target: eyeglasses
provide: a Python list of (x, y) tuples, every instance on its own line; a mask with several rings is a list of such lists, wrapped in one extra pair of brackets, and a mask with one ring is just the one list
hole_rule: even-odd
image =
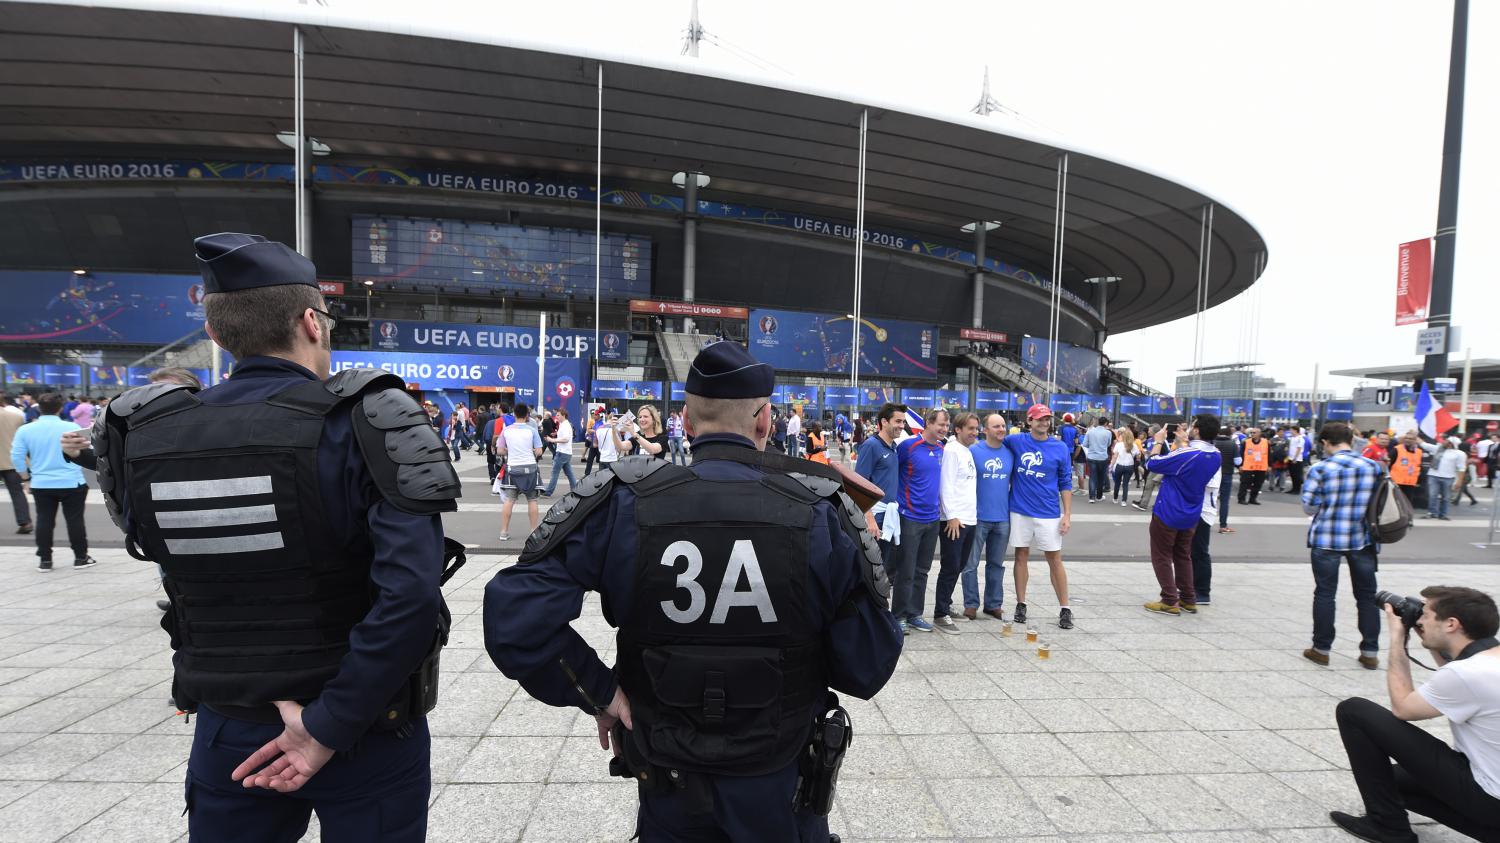
[(758, 418), (760, 412), (770, 405), (770, 402), (765, 402), (757, 408), (757, 409), (751, 416), (752, 420)]
[(323, 316), (328, 321), (330, 330), (336, 326), (338, 319), (327, 311), (316, 308), (307, 308), (310, 310)]

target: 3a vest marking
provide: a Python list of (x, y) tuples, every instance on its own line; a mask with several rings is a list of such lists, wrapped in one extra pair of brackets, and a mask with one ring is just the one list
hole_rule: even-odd
[(240, 553), (280, 549), (285, 546), (283, 537), (280, 532), (210, 538), (176, 539), (169, 538), (164, 540), (168, 551), (174, 555), (198, 555)]
[(160, 511), (156, 513), (156, 520), (159, 527), (165, 529), (182, 529), (227, 526), (277, 521), (277, 516), (274, 505), (259, 505), (211, 509), (168, 511)]
[(271, 475), (247, 476), (246, 477), (167, 482), (154, 482), (149, 484), (152, 500), (177, 500), (269, 494), (273, 493)]
[[(761, 567), (750, 540), (736, 540), (730, 554), (727, 567), (715, 600), (714, 609), (709, 622), (713, 624), (726, 624), (729, 609), (736, 607), (756, 608), (762, 623), (777, 623), (777, 617)], [(659, 604), (669, 620), (679, 624), (691, 624), (700, 619), (706, 607), (706, 592), (696, 579), (702, 572), (703, 561), (701, 551), (693, 542), (678, 540), (669, 545), (663, 553), (661, 564), (675, 569), (678, 559), (686, 560), (686, 569), (676, 576), (675, 587), (688, 592), (689, 603), (686, 609), (678, 609), (675, 600), (662, 600)], [(738, 588), (742, 573), (748, 581), (749, 589), (743, 591)]]

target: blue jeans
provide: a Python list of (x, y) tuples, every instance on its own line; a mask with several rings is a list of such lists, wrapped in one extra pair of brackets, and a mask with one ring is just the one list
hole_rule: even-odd
[(680, 435), (675, 437), (669, 437), (668, 443), (673, 464), (677, 464), (686, 465), (688, 461), (686, 452), (683, 447), (683, 439)]
[(1219, 505), (1218, 510), (1219, 526), (1223, 528), (1228, 526), (1228, 516), (1234, 475), (1233, 471), (1226, 471), (1221, 473), (1221, 480), (1219, 492)]
[(1454, 478), (1435, 477), (1429, 474), (1427, 478), (1428, 486), (1428, 514), (1433, 517), (1444, 517), (1448, 515), (1449, 499), (1449, 493), (1454, 482)]
[(954, 588), (958, 583), (961, 573), (967, 566), (972, 553), (976, 527), (972, 525), (961, 525), (958, 538), (952, 540), (948, 535), (946, 522), (940, 522), (940, 571), (937, 580), (934, 603), (934, 618), (949, 614), (952, 608), (952, 597)]
[(1131, 479), (1136, 469), (1134, 465), (1122, 465), (1116, 464), (1112, 470), (1113, 488), (1112, 499), (1127, 501), (1129, 492)]
[(928, 575), (938, 541), (941, 521), (920, 522), (901, 517), (901, 541), (896, 550), (896, 569), (892, 584), (892, 614), (899, 620), (922, 617)]
[(1089, 469), (1089, 495), (1091, 500), (1103, 500), (1109, 489), (1109, 464), (1108, 459), (1098, 460), (1090, 458), (1087, 462)]
[(543, 491), (544, 495), (550, 496), (555, 492), (560, 474), (566, 474), (570, 484), (570, 491), (578, 484), (571, 466), (571, 446), (567, 452), (559, 450), (554, 454), (551, 478), (547, 486)]
[(982, 608), (986, 611), (1001, 609), (1004, 602), (1005, 555), (1007, 551), (1011, 523), (1008, 519), (1000, 521), (977, 521), (972, 550), (961, 577), (965, 608), (981, 608), (978, 580), (978, 568), (981, 552), (985, 558), (985, 584)]
[(1335, 637), (1335, 600), (1341, 561), (1348, 560), (1351, 584), (1357, 610), (1358, 626), (1362, 640), (1360, 646), (1361, 655), (1378, 656), (1378, 643), (1382, 612), (1373, 599), (1377, 589), (1378, 557), (1372, 545), (1353, 551), (1336, 551), (1317, 548), (1311, 548), (1311, 559), (1315, 585), (1313, 604), (1313, 649), (1324, 653), (1331, 652)]

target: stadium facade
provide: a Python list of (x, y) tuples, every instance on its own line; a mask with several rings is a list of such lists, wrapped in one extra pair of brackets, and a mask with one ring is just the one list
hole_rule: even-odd
[[(972, 115), (939, 115), (835, 92), (741, 78), (690, 64), (581, 53), (461, 31), (368, 25), (302, 5), (231, 12), (213, 5), (141, 3), (0, 3), (0, 287), (7, 297), (0, 337), (10, 391), (30, 382), (107, 393), (163, 361), (205, 364), (192, 237), (231, 229), (301, 243), (319, 267), (339, 316), (337, 365), (384, 365), (443, 402), (477, 391), (574, 403), (592, 391), (603, 398), (667, 397), (702, 335), (736, 338), (783, 371), (784, 401), (867, 405), (901, 394), (974, 405), (983, 393), (1070, 393), (1081, 407), (1114, 393), (1153, 397), (1099, 360), (1106, 333), (1149, 327), (1228, 300), (1256, 281), (1268, 261), (1264, 239), (1244, 217), (1199, 189), (1130, 164)], [(299, 203), (292, 129), (300, 101), (308, 151)], [(849, 390), (854, 324), (860, 325), (859, 391)], [(858, 238), (861, 293), (858, 324), (853, 317)], [(537, 363), (544, 317), (549, 361)]]

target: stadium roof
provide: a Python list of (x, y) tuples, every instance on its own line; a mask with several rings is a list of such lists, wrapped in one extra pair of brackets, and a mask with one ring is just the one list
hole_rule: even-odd
[[(1334, 370), (1329, 373), (1333, 375), (1373, 380), (1393, 381), (1410, 384), (1423, 375), (1423, 363), (1413, 363)], [(1500, 392), (1500, 359), (1482, 358), (1470, 361), (1471, 381), (1471, 392)], [(1448, 363), (1448, 377), (1459, 379), (1461, 389), (1465, 363), (1461, 357), (1450, 355)]]
[(1085, 277), (1121, 276), (1109, 290), (1108, 327), (1116, 333), (1193, 314), (1203, 205), (1216, 203), (1208, 305), (1224, 302), (1251, 285), (1265, 240), (1244, 217), (1200, 190), (1144, 169), (975, 115), (942, 115), (793, 84), (733, 76), (684, 61), (655, 61), (511, 41), (477, 32), (354, 20), (322, 7), (270, 4), (250, 9), (195, 2), (65, 3), (0, 3), (0, 159), (201, 153), (279, 161), (292, 157), (275, 133), (292, 128), (292, 29), (305, 31), (306, 133), (332, 146), (338, 161), (433, 161), (472, 166), (593, 175), (597, 67), (604, 63), (603, 177), (613, 184), (667, 191), (676, 171), (705, 172), (713, 179), (702, 198), (854, 219), (859, 115), (868, 106), (867, 222), (948, 243), (968, 243), (959, 226), (974, 220), (1003, 221), (989, 236), (988, 254), (1050, 276), (1057, 158), (1070, 152), (1064, 284), (1087, 301), (1096, 296)]

